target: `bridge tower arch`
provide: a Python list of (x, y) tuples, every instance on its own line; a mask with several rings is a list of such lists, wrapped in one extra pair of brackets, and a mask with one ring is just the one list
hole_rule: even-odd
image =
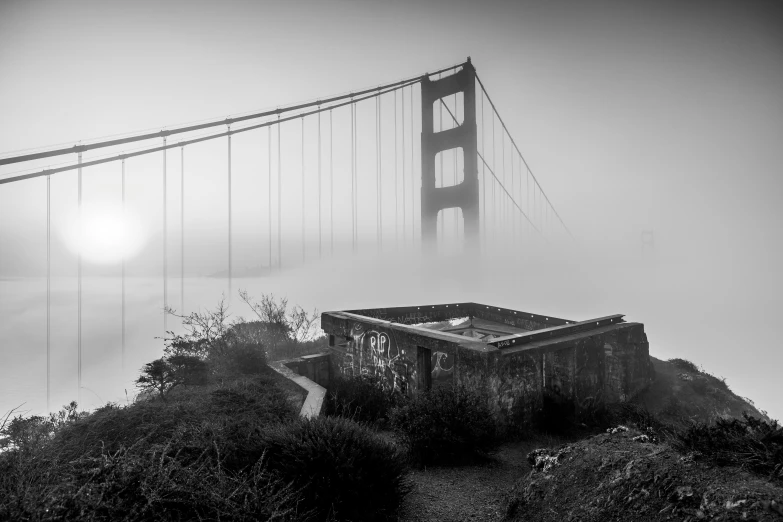
[[(480, 223), (476, 110), (475, 84), (476, 80), (475, 70), (469, 57), (459, 72), (437, 80), (432, 80), (426, 74), (421, 83), (422, 121), (421, 142), (421, 172), (422, 176), (421, 197), (421, 236), (424, 249), (431, 252), (435, 250), (437, 242), (437, 214), (442, 210), (452, 208), (461, 208), (464, 222), (465, 245), (468, 249), (477, 251), (480, 247), (479, 227)], [(436, 187), (436, 157), (438, 153), (460, 147), (463, 149), (463, 181), (454, 186)], [(451, 129), (434, 132), (433, 105), (444, 97), (463, 92), (463, 123)]]

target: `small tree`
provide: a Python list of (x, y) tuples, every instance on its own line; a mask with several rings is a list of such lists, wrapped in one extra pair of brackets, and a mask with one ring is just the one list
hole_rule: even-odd
[(315, 308), (309, 315), (301, 306), (295, 305), (289, 312), (287, 298), (281, 298), (278, 302), (272, 294), (262, 294), (260, 301), (254, 301), (245, 290), (240, 290), (239, 294), (241, 298), (253, 311), (261, 322), (266, 343), (271, 351), (281, 346), (290, 343), (296, 345), (313, 340), (319, 336), (318, 327), (318, 312)]
[(178, 376), (175, 368), (170, 362), (165, 359), (158, 359), (144, 365), (141, 370), (141, 374), (136, 382), (137, 387), (145, 391), (157, 391), (162, 399), (165, 400), (165, 394), (181, 383), (180, 377)]

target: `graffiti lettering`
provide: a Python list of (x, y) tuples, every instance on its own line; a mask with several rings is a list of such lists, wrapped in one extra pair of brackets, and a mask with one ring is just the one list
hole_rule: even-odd
[(442, 379), (451, 377), (450, 372), (454, 371), (453, 364), (449, 359), (449, 354), (443, 352), (437, 351), (432, 354), (432, 368), (431, 374), (433, 379)]
[(386, 390), (392, 392), (407, 393), (409, 382), (416, 377), (415, 364), (405, 358), (405, 350), (398, 347), (388, 333), (371, 330), (365, 331), (362, 325), (357, 323), (351, 328), (351, 340), (347, 343), (346, 350), (340, 369), (341, 373), (347, 377), (362, 375), (370, 376), (378, 379)]

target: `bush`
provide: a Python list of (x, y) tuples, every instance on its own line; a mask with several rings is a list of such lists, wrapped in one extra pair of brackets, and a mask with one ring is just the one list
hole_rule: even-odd
[(306, 510), (312, 509), (316, 520), (334, 519), (347, 521), (370, 520), (395, 520), (398, 508), (409, 487), (405, 480), (404, 457), (389, 443), (363, 425), (342, 417), (320, 417), (313, 419), (301, 419), (263, 432), (260, 437), (268, 467), (286, 483), (290, 483), (302, 493), (301, 507)]
[(500, 443), (500, 431), (489, 407), (486, 398), (461, 386), (440, 388), (413, 396), (408, 403), (390, 410), (390, 420), (392, 428), (408, 446), (411, 459), (418, 465), (441, 464), (458, 464), (476, 457), (485, 455), (495, 449)]
[(680, 452), (697, 452), (718, 465), (738, 466), (783, 482), (783, 427), (779, 426), (776, 421), (767, 422), (743, 413), (743, 419), (719, 419), (712, 425), (702, 423), (691, 426), (677, 436), (674, 445)]
[(355, 378), (347, 379), (337, 378), (332, 380), (329, 384), (324, 408), (327, 415), (337, 415), (349, 418), (359, 422), (376, 423), (381, 423), (387, 419), (389, 411), (395, 401), (391, 395), (384, 391), (378, 380), (367, 376), (362, 376)]
[(667, 361), (672, 364), (679, 369), (693, 373), (699, 374), (700, 372), (699, 368), (692, 362), (688, 360), (680, 358), (672, 358)]
[(297, 520), (294, 491), (272, 477), (260, 461), (242, 473), (231, 473), (222, 463), (223, 457), (212, 449), (211, 441), (204, 438), (202, 447), (192, 453), (181, 451), (187, 446), (180, 436), (176, 435), (163, 443), (146, 449), (122, 447), (114, 452), (103, 450), (98, 455), (85, 455), (70, 461), (50, 452), (42, 454), (40, 459), (21, 459), (12, 454), (0, 454), (0, 520), (68, 520), (91, 521), (118, 520), (277, 520), (290, 521)]

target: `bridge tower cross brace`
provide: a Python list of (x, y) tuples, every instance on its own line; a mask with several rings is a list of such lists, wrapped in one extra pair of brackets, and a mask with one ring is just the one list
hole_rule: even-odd
[[(424, 249), (431, 252), (435, 250), (437, 242), (437, 216), (439, 211), (450, 208), (462, 208), (464, 224), (465, 246), (471, 250), (480, 248), (479, 226), (480, 221), (475, 87), (475, 70), (469, 57), (459, 72), (437, 80), (430, 80), (428, 74), (423, 78), (421, 84), (422, 119), (421, 146), (421, 171), (422, 175), (421, 198), (421, 235)], [(436, 159), (437, 153), (461, 147), (463, 151), (463, 181), (457, 185), (445, 187), (436, 187)], [(451, 129), (434, 132), (434, 103), (441, 103), (440, 99), (460, 92), (463, 92), (463, 123)]]

